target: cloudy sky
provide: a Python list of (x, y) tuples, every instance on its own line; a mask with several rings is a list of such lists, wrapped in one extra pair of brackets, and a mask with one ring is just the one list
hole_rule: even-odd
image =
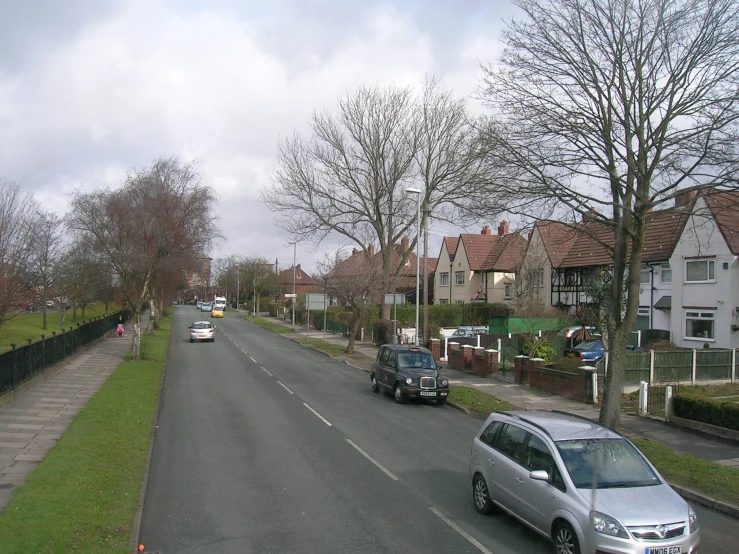
[[(50, 209), (65, 214), (73, 189), (120, 183), (127, 168), (148, 166), (159, 155), (201, 160), (206, 182), (219, 194), (219, 225), (226, 238), (212, 254), (215, 258), (233, 254), (279, 258), (281, 267), (292, 263), (292, 249), (284, 232), (274, 225), (274, 216), (259, 200), (259, 193), (274, 169), (277, 140), (297, 131), (306, 135), (312, 111), (333, 108), (341, 96), (363, 84), (418, 86), (424, 75), (439, 75), (444, 85), (464, 97), (474, 92), (482, 75), (478, 64), (494, 60), (500, 50), (499, 37), (503, 19), (513, 12), (506, 0), (430, 0), (377, 2), (302, 0), (212, 0), (205, 2), (190, 0), (4, 0), (0, 29), (0, 178), (21, 184)], [(323, 254), (299, 249), (297, 262), (310, 269)], [(441, 237), (432, 234), (430, 255), (437, 255)]]

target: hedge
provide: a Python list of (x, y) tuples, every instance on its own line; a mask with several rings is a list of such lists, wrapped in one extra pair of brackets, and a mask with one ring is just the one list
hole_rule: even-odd
[(697, 398), (687, 396), (677, 395), (672, 398), (672, 407), (674, 415), (678, 417), (729, 429), (739, 431), (739, 404), (731, 402), (722, 402), (717, 400)]

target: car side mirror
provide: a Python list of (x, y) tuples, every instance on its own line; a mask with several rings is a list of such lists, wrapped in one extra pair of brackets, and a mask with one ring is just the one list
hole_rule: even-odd
[(441, 364), (437, 363), (436, 365), (436, 369), (439, 370), (440, 370), (444, 367)]
[(529, 473), (530, 478), (534, 480), (545, 481), (549, 481), (549, 475), (547, 471), (543, 470), (536, 470)]

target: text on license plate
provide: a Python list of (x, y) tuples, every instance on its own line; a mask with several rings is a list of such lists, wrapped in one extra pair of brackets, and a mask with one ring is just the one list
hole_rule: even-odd
[(430, 391), (421, 391), (420, 394), (422, 396), (436, 396), (436, 392)]
[(682, 550), (681, 549), (681, 545), (674, 545), (676, 546), (656, 547), (649, 547), (645, 548), (645, 554), (681, 554)]
[(199, 338), (207, 338), (207, 335), (199, 335)]

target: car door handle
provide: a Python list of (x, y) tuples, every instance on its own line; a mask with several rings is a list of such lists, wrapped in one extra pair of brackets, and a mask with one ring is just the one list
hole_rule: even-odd
[(489, 458), (488, 461), (491, 465), (495, 465), (495, 461), (494, 460)]
[(518, 477), (516, 477), (516, 481), (520, 484), (524, 484), (522, 483), (524, 482), (522, 478)]

